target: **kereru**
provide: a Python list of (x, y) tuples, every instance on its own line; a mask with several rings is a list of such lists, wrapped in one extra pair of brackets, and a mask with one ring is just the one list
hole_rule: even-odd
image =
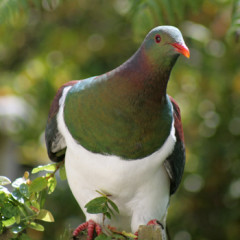
[(50, 111), (45, 134), (48, 153), (50, 159), (57, 162), (65, 159), (65, 164), (68, 181), (73, 194), (86, 216), (86, 222), (84, 226), (89, 228), (89, 240), (95, 224), (99, 227), (102, 222), (102, 214), (89, 214), (84, 207), (89, 201), (99, 196), (96, 189), (109, 195), (119, 208), (120, 213), (111, 219), (111, 225), (123, 230), (136, 232), (140, 224), (144, 225), (153, 219), (157, 219), (164, 228), (170, 197), (178, 187), (183, 173), (185, 161), (185, 153), (184, 140), (179, 107), (173, 98), (166, 94), (166, 90), (171, 70), (180, 54), (189, 58), (190, 53), (184, 41), (181, 32), (174, 26), (160, 26), (153, 29), (148, 33), (141, 46), (131, 58), (115, 69), (102, 75), (92, 77), (82, 80), (68, 82), (59, 89), (53, 101)]

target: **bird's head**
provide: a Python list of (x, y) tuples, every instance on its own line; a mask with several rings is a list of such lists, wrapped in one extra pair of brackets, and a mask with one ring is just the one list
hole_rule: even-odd
[(184, 41), (181, 33), (178, 28), (171, 26), (160, 26), (151, 30), (146, 37), (142, 45), (142, 47), (149, 60), (155, 64), (160, 65), (173, 65), (175, 62), (178, 56), (181, 54), (188, 58), (190, 57), (190, 53), (189, 50)]

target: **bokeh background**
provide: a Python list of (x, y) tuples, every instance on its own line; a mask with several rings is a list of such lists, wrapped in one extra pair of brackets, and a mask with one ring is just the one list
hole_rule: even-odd
[[(173, 69), (167, 92), (176, 99), (181, 107), (187, 154), (186, 168), (180, 188), (172, 198), (168, 218), (169, 230), (173, 240), (236, 240), (240, 238), (240, 36), (240, 0), (100, 0), (96, 1), (82, 0), (1, 0), (0, 5), (0, 175), (8, 176), (12, 180), (23, 175), (25, 170), (29, 170), (36, 165), (48, 163), (44, 139), (44, 131), (49, 108), (54, 95), (60, 85), (70, 80), (81, 79), (106, 72), (116, 67), (127, 59), (136, 51), (147, 32), (155, 26), (171, 24), (179, 27), (191, 52), (190, 61), (181, 57)], [(66, 183), (59, 180), (57, 190), (47, 198), (47, 208), (53, 212), (55, 223), (45, 224), (46, 232), (32, 234), (33, 239), (61, 239), (65, 229), (74, 227), (84, 219)]]

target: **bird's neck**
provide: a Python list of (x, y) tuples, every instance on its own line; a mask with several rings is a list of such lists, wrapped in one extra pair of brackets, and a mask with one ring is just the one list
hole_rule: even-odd
[(125, 91), (137, 94), (138, 96), (148, 100), (160, 103), (166, 98), (166, 91), (169, 78), (170, 74), (172, 68), (175, 63), (176, 59), (169, 63), (168, 60), (162, 62), (154, 63), (147, 55), (144, 50), (145, 49), (140, 48), (129, 60), (119, 67), (115, 73), (118, 77), (119, 81), (117, 85), (125, 87)]

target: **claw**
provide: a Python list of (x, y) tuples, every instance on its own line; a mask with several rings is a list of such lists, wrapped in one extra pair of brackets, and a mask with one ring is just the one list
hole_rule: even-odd
[(160, 225), (163, 230), (164, 228), (162, 224), (163, 223), (161, 223), (156, 219), (152, 219), (154, 220), (150, 220), (147, 224), (148, 225)]
[(137, 231), (133, 234), (137, 236), (133, 239), (138, 240), (138, 231)]
[(79, 234), (81, 232), (87, 229), (88, 235), (87, 240), (93, 240), (94, 233), (94, 229), (98, 236), (99, 235), (103, 232), (102, 231), (101, 226), (97, 223), (92, 220), (90, 220), (88, 221), (84, 223), (83, 223), (76, 228), (73, 233), (73, 238), (75, 239)]

